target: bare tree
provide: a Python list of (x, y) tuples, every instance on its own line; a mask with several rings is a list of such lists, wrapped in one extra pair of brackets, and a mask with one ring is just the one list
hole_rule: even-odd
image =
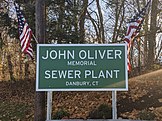
[(100, 0), (96, 0), (98, 12), (99, 14), (99, 24), (100, 22), (99, 32), (101, 36), (99, 37), (101, 37), (99, 41), (99, 43), (105, 43), (105, 39), (104, 30), (103, 17), (100, 4), (99, 1)]
[(149, 47), (148, 49), (148, 53), (149, 57), (148, 55), (148, 60), (147, 67), (150, 68), (150, 64), (151, 66), (154, 62), (155, 56), (154, 58), (155, 52), (155, 45), (156, 39), (157, 25), (157, 21), (158, 7), (157, 9), (158, 4), (158, 0), (154, 0), (155, 1), (152, 1), (151, 16), (150, 31), (149, 35), (147, 36), (149, 36), (148, 39), (148, 44), (149, 42), (148, 47)]
[(125, 0), (122, 0), (120, 4), (120, 2), (121, 1), (117, 0), (115, 6), (115, 23), (113, 33), (112, 41), (115, 42), (116, 42), (119, 35), (120, 30), (122, 26), (124, 19), (125, 11), (124, 4)]
[(80, 28), (80, 42), (78, 43), (84, 43), (85, 37), (85, 30), (84, 25), (85, 27), (85, 21), (87, 10), (88, 4), (88, 0), (84, 0), (83, 3), (83, 8), (82, 12), (80, 16), (80, 20), (79, 24)]

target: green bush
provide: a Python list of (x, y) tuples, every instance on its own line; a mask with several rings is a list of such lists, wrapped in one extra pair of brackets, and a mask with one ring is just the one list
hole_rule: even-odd
[(65, 117), (69, 117), (70, 114), (66, 111), (63, 109), (62, 109), (58, 111), (54, 114), (53, 118), (56, 119), (63, 119)]
[(143, 111), (139, 112), (138, 117), (140, 120), (154, 120), (155, 118), (155, 114), (153, 112), (145, 110), (141, 110)]
[(112, 119), (112, 111), (111, 106), (110, 106), (106, 104), (102, 104), (96, 109), (91, 111), (89, 114), (88, 118), (91, 119)]

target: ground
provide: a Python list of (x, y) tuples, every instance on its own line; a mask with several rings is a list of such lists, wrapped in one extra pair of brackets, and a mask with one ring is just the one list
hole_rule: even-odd
[(136, 112), (137, 114), (139, 110), (140, 111), (146, 110), (154, 112), (157, 116), (158, 118), (156, 119), (162, 121), (162, 70), (157, 70), (159, 71), (156, 71), (139, 76), (129, 79), (129, 91), (127, 92), (120, 92), (118, 97), (119, 97), (118, 101), (119, 105), (119, 112), (123, 113), (122, 116), (130, 117), (135, 119), (136, 117)]
[[(139, 119), (139, 113), (142, 112), (143, 117), (149, 117), (144, 114), (155, 114), (155, 120), (162, 121), (162, 69), (159, 70), (155, 71), (149, 73), (134, 77), (129, 79), (129, 90), (122, 92), (117, 92), (117, 102), (118, 114), (118, 118), (135, 119)], [(10, 121), (8, 120), (17, 121), (32, 121), (34, 116), (34, 107), (35, 81), (30, 80), (28, 81), (15, 81), (17, 82), (1, 81), (0, 84), (0, 121)], [(61, 109), (65, 110), (70, 114), (68, 118), (77, 119), (75, 118), (80, 118), (84, 119), (88, 118), (89, 112), (95, 109), (102, 104), (106, 104), (111, 106), (111, 92), (53, 92), (53, 114)]]

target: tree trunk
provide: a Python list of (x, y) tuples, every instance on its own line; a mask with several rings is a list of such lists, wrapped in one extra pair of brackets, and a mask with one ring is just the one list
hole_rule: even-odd
[(15, 80), (15, 79), (13, 75), (13, 66), (11, 60), (11, 56), (9, 55), (11, 54), (7, 55), (7, 58), (8, 66), (10, 77), (11, 82), (14, 82)]
[[(45, 0), (36, 0), (36, 9), (35, 7), (36, 11), (36, 37), (39, 43), (45, 43)], [(34, 120), (37, 121), (45, 121), (45, 113), (46, 115), (45, 106), (45, 92), (36, 92), (35, 95), (35, 108), (34, 117), (35, 115)]]
[(25, 80), (28, 80), (29, 78), (29, 63), (27, 62), (25, 62)]
[(2, 75), (1, 76), (3, 81), (5, 77), (5, 65), (4, 67), (5, 63), (4, 65), (5, 61), (5, 53), (3, 49), (2, 52), (2, 57), (1, 55), (2, 59)]
[(22, 65), (23, 61), (22, 63), (22, 55), (23, 54), (19, 53), (19, 80), (22, 80), (23, 78), (22, 67), (23, 69)]
[(158, 4), (158, 0), (154, 0), (153, 2), (152, 0), (152, 5), (151, 18), (150, 31), (148, 40), (149, 44), (148, 48), (149, 46), (148, 53), (148, 62), (147, 66), (149, 70), (151, 66), (149, 65), (152, 65), (154, 62), (155, 56), (154, 58), (155, 54), (155, 49), (156, 35), (157, 27), (155, 26), (157, 26), (156, 22), (157, 18), (157, 12), (158, 14), (157, 8)]
[(80, 42), (78, 43), (84, 43), (85, 41), (85, 28), (84, 30), (85, 17), (87, 12), (88, 0), (84, 0), (83, 3), (83, 10), (80, 16), (80, 24), (79, 22), (80, 30)]
[(148, 61), (148, 38), (149, 34), (148, 27), (148, 23), (149, 17), (148, 19), (148, 14), (146, 14), (145, 19), (145, 29), (144, 27), (145, 31), (145, 35), (144, 48), (144, 66), (146, 66)]
[(45, 13), (46, 15), (45, 10), (45, 1), (43, 0), (36, 0), (36, 36), (38, 43), (43, 43), (41, 44), (45, 43), (45, 19), (46, 21)]
[[(124, 6), (125, 0), (123, 0), (118, 12), (118, 16), (117, 14), (118, 17), (115, 19), (117, 19), (116, 23), (117, 22), (115, 25), (117, 26), (118, 24), (119, 18), (121, 14), (121, 17), (120, 24), (118, 28), (116, 27), (115, 27), (113, 35), (114, 33), (115, 37), (114, 35), (112, 41), (115, 42), (117, 42), (118, 36), (119, 38), (119, 33), (123, 23), (125, 14), (125, 12), (124, 8), (125, 10)], [(116, 32), (116, 36), (115, 34)], [(116, 10), (116, 12), (117, 12), (117, 11)]]
[(59, 4), (59, 13), (58, 24), (57, 28), (58, 34), (58, 39), (57, 43), (59, 44), (62, 43), (64, 36), (63, 38), (64, 33), (63, 26), (64, 17), (65, 7), (65, 0), (58, 0), (60, 1)]
[(117, 0), (115, 6), (116, 4), (115, 8), (116, 6), (115, 11), (115, 23), (113, 33), (112, 42), (116, 42), (115, 37), (117, 33), (117, 28), (118, 26), (119, 16), (121, 14), (117, 14), (119, 13), (118, 8), (119, 10), (119, 5), (117, 4), (119, 4), (118, 0)]
[(139, 50), (138, 57), (138, 71), (140, 75), (141, 73), (141, 46), (140, 48), (141, 44), (140, 40), (141, 42), (140, 38), (141, 37), (137, 38), (138, 52)]
[(104, 30), (103, 20), (103, 16), (101, 10), (100, 3), (99, 5), (99, 0), (96, 0), (98, 12), (99, 13), (99, 17), (100, 21), (99, 19), (100, 26), (100, 30), (99, 30), (101, 34), (101, 41), (100, 39), (99, 43), (105, 43), (105, 39)]

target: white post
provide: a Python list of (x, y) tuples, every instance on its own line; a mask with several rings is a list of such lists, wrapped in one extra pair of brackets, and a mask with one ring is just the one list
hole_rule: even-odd
[(117, 100), (116, 95), (117, 91), (112, 91), (112, 115), (113, 119), (117, 119), (117, 104), (116, 106)]
[(48, 120), (46, 121), (51, 120), (52, 108), (52, 91), (48, 91), (47, 94), (47, 113), (46, 120)]

